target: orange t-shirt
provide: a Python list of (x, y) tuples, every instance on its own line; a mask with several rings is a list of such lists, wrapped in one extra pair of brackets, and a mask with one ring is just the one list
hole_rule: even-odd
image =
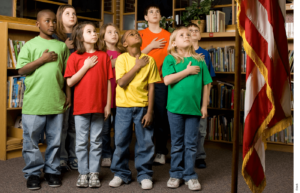
[(145, 28), (147, 29), (141, 30), (139, 32), (142, 39), (142, 43), (141, 50), (142, 50), (151, 43), (154, 38), (158, 38), (157, 40), (164, 38), (164, 41), (167, 41), (164, 48), (160, 49), (159, 48), (155, 49), (153, 49), (146, 55), (148, 55), (154, 58), (157, 67), (161, 78), (161, 81), (155, 83), (163, 83), (162, 70), (163, 61), (168, 54), (167, 51), (168, 45), (169, 47), (170, 32), (166, 31), (167, 30), (162, 29), (160, 33), (154, 33), (149, 30), (149, 28)]

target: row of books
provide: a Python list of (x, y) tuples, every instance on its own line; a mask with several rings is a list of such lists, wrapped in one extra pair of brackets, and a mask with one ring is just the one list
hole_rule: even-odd
[(294, 38), (294, 23), (285, 23), (286, 34), (287, 38)]
[(7, 87), (7, 107), (10, 108), (18, 108), (23, 106), (23, 101), (25, 89), (26, 89), (25, 86), (24, 80), (25, 82), (25, 77), (23, 76), (10, 76), (9, 78), (8, 76)]
[(294, 99), (293, 101), (294, 97), (294, 81), (291, 81), (291, 109), (294, 109)]
[(285, 129), (277, 133), (276, 133), (268, 138), (267, 137), (267, 141), (273, 142), (290, 143), (294, 143), (294, 125), (292, 125)]
[[(234, 72), (235, 70), (235, 50), (234, 46), (229, 46), (214, 48), (212, 46), (206, 49), (209, 53), (211, 58), (213, 69), (214, 67), (215, 72)], [(246, 53), (244, 49), (242, 49), (241, 54), (242, 52), (241, 70), (242, 72), (246, 72)]]
[[(217, 81), (217, 84), (213, 84), (210, 93), (210, 102), (209, 107), (217, 108), (234, 109), (234, 87), (232, 84), (223, 82)], [(244, 110), (245, 93), (245, 89), (241, 89), (240, 104), (240, 109)]]
[(225, 32), (225, 13), (221, 11), (215, 11), (211, 10), (209, 15), (206, 15), (206, 32)]
[(294, 50), (289, 50), (289, 60), (290, 72), (293, 73), (294, 71)]
[(8, 58), (7, 67), (11, 67), (16, 68), (18, 55), (19, 55), (20, 51), (25, 43), (25, 41), (21, 41), (8, 39), (8, 56), (7, 56)]

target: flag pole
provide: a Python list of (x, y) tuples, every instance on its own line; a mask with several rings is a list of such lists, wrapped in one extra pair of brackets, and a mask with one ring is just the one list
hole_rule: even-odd
[(238, 177), (238, 170), (239, 150), (239, 136), (240, 116), (240, 92), (241, 72), (241, 59), (240, 55), (241, 49), (241, 38), (239, 34), (237, 27), (237, 23), (236, 25), (235, 34), (235, 69), (234, 100), (234, 123), (233, 142), (233, 146), (232, 167), (232, 178), (231, 189), (231, 193), (237, 193)]

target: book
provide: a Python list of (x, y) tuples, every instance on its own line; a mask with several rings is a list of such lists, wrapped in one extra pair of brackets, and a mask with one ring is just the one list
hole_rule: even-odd
[(14, 48), (13, 43), (14, 42), (10, 39), (8, 39), (8, 41), (9, 47), (8, 45), (11, 61), (12, 59), (12, 67), (16, 68), (17, 62), (17, 61)]
[(225, 32), (225, 13), (221, 11), (217, 11), (217, 19), (218, 17), (217, 26), (217, 32)]

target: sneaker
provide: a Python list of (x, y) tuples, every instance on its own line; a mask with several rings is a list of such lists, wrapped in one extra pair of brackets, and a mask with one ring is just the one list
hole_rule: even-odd
[(112, 187), (118, 187), (122, 185), (123, 184), (123, 180), (119, 177), (118, 176), (114, 176), (114, 178), (110, 181), (109, 186)]
[(168, 180), (167, 185), (167, 187), (172, 188), (178, 188), (181, 182), (181, 179), (176, 178), (172, 178), (172, 177)]
[(145, 190), (148, 190), (153, 188), (153, 182), (149, 179), (145, 179), (141, 181), (141, 188)]
[(51, 174), (47, 173), (45, 173), (44, 176), (45, 180), (47, 181), (49, 186), (51, 187), (55, 187), (53, 188), (61, 186), (61, 184), (60, 175)]
[(154, 160), (155, 163), (158, 163), (163, 165), (164, 163), (165, 165), (165, 155), (163, 154), (157, 154)]
[(199, 179), (191, 179), (187, 182), (184, 183), (189, 186), (187, 187), (191, 190), (200, 190), (201, 188), (201, 186), (198, 180)]
[(78, 179), (76, 185), (78, 187), (84, 187), (85, 188), (89, 186), (88, 178), (88, 174), (83, 175), (79, 174)]
[(206, 168), (206, 163), (204, 159), (199, 159), (195, 161), (195, 167), (201, 169)]
[(69, 165), (72, 170), (78, 170), (78, 161), (76, 157), (74, 160), (73, 158), (70, 162), (69, 160)]
[(104, 167), (110, 167), (111, 165), (111, 158), (103, 158), (101, 162), (101, 166)]
[(41, 188), (40, 181), (41, 181), (39, 176), (33, 175), (31, 175), (27, 180), (27, 188), (31, 190), (37, 190)]
[(71, 170), (69, 166), (68, 166), (66, 161), (64, 160), (60, 160), (60, 168), (62, 173), (63, 171), (63, 173)]
[(101, 185), (100, 181), (98, 177), (99, 173), (90, 173), (89, 178), (89, 187), (93, 188), (97, 187), (97, 188), (101, 186)]

